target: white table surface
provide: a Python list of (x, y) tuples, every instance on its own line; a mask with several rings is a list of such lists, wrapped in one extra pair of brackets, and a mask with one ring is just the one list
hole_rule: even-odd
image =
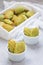
[(20, 62), (13, 62), (8, 59), (7, 46), (7, 41), (4, 40), (0, 38), (0, 65), (43, 65), (43, 31), (41, 29), (40, 31), (41, 33), (40, 34), (39, 43), (35, 45), (28, 45), (27, 54), (26, 52), (25, 59)]
[(0, 65), (43, 65), (43, 31), (41, 30), (39, 41), (39, 43), (35, 45), (29, 45), (27, 51), (26, 56), (25, 54), (25, 59), (20, 62), (13, 62), (8, 59), (7, 46), (7, 41), (4, 40), (0, 38)]

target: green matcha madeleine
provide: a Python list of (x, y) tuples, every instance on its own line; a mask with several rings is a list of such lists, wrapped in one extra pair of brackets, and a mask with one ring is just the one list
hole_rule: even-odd
[(18, 18), (17, 24), (15, 25), (18, 25), (25, 21), (27, 18), (25, 15), (19, 15)]
[(25, 11), (27, 11), (27, 9), (23, 6), (19, 6), (15, 8), (15, 14), (19, 14)]
[(4, 22), (7, 24), (13, 24), (13, 22), (12, 21), (8, 19), (4, 19), (3, 23)]
[(17, 43), (13, 40), (9, 40), (8, 43), (8, 50), (13, 53), (14, 53), (15, 48), (16, 44)]
[(39, 29), (37, 28), (33, 28), (31, 31), (32, 36), (31, 34), (32, 38), (34, 35), (34, 37), (39, 35)]
[(24, 30), (24, 34), (28, 36), (32, 35), (31, 34), (31, 30), (29, 28), (25, 27)]
[(9, 10), (7, 10), (7, 12), (6, 10), (4, 14), (5, 18), (11, 19), (12, 18), (14, 14), (13, 11)]
[(18, 16), (14, 15), (12, 19), (13, 22), (16, 27), (17, 25), (17, 24), (19, 20), (18, 21)]
[(18, 16), (14, 14), (12, 18), (12, 21), (15, 21), (18, 17)]
[(26, 15), (26, 12), (22, 12), (21, 14)]
[(26, 15), (28, 18), (34, 15), (34, 11), (28, 11), (26, 14)]
[(2, 14), (0, 14), (0, 21), (3, 21), (4, 17), (4, 15)]
[(25, 51), (25, 42), (23, 41), (19, 41), (21, 42), (17, 42), (16, 45), (14, 52), (15, 53), (21, 53)]
[(14, 27), (8, 24), (5, 24), (5, 22), (2, 26), (3, 28), (9, 32), (14, 28)]

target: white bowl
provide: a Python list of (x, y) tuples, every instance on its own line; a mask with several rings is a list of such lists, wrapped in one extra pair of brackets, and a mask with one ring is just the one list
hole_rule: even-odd
[(24, 59), (25, 58), (25, 54), (27, 49), (27, 45), (25, 48), (25, 51), (21, 53), (17, 54), (16, 53), (12, 53), (8, 51), (8, 58), (13, 61), (20, 61)]
[(26, 44), (35, 44), (39, 42), (39, 35), (35, 37), (31, 37), (29, 36), (23, 35), (23, 38)]

